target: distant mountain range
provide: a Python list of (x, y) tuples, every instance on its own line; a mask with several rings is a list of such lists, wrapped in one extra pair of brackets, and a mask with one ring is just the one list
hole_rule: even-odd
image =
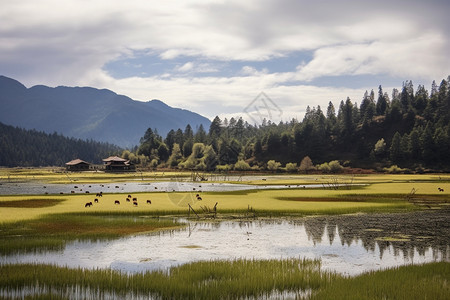
[(0, 75), (0, 122), (27, 129), (34, 129), (50, 133), (56, 132), (65, 136), (107, 142), (123, 147), (130, 147), (139, 144), (140, 139), (148, 128), (157, 129), (158, 133), (164, 137), (172, 129), (185, 128), (188, 123), (194, 130), (202, 124), (205, 130), (209, 130), (210, 120), (196, 113), (187, 110), (171, 107), (158, 100), (153, 100), (146, 102), (141, 102), (105, 89), (99, 89), (88, 87), (70, 87), (60, 86), (55, 88), (39, 85), (28, 88), (16, 80)]

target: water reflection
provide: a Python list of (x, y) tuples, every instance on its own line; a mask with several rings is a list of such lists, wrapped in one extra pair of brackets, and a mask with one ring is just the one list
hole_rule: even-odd
[(450, 256), (449, 250), (450, 234), (450, 209), (437, 211), (427, 211), (399, 214), (350, 215), (344, 216), (333, 216), (312, 218), (308, 218), (304, 220), (305, 229), (309, 237), (313, 240), (314, 244), (322, 242), (323, 236), (326, 236), (330, 245), (334, 242), (336, 233), (338, 234), (342, 245), (350, 246), (360, 240), (364, 249), (372, 252), (379, 248), (380, 259), (392, 247), (396, 255), (400, 255), (400, 253), (406, 258), (413, 260), (416, 252), (423, 256), (431, 247), (435, 253), (435, 258), (441, 256), (448, 260)]
[(255, 259), (275, 259), (291, 257), (299, 258), (322, 259), (322, 268), (350, 275), (356, 275), (366, 271), (413, 263), (422, 263), (434, 261), (449, 261), (450, 257), (450, 216), (449, 211), (443, 211), (387, 215), (383, 214), (313, 217), (291, 220), (250, 220), (215, 222), (189, 222), (187, 228), (148, 235), (139, 235), (115, 240), (90, 242), (80, 241), (67, 244), (63, 251), (9, 256), (0, 258), (0, 263), (12, 263), (29, 262), (57, 264), (71, 267), (94, 268), (110, 268), (127, 272), (140, 272), (148, 270), (163, 269), (193, 261), (242, 258)]

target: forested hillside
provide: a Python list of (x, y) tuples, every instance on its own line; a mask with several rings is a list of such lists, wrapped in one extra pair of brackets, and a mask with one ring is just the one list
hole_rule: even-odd
[(0, 122), (0, 166), (12, 167), (19, 166), (63, 166), (67, 162), (74, 159), (79, 158), (92, 163), (101, 163), (103, 158), (107, 157), (112, 154), (120, 153), (121, 149), (118, 147), (110, 144), (97, 142), (90, 140), (83, 140), (65, 137), (56, 133), (52, 134), (48, 134), (34, 130), (28, 130), (6, 125)]
[[(269, 121), (259, 126), (254, 126), (240, 119), (221, 120), (218, 116), (211, 123), (208, 133), (202, 127), (194, 134), (190, 125), (183, 129), (171, 130), (164, 139), (151, 129), (147, 130), (136, 153), (123, 153), (139, 162), (138, 155), (147, 157), (153, 166), (164, 166), (203, 170), (226, 169), (267, 169), (274, 170), (284, 166), (289, 171), (295, 171), (299, 168), (318, 168), (324, 171), (329, 171), (331, 162), (339, 167), (344, 166), (380, 169), (394, 165), (420, 172), (426, 169), (448, 171), (450, 166), (450, 106), (449, 77), (438, 85), (433, 81), (430, 92), (420, 84), (415, 90), (412, 81), (405, 81), (400, 90), (394, 89), (390, 95), (379, 86), (377, 91), (366, 91), (361, 100), (348, 99), (341, 101), (337, 107), (330, 101), (326, 108), (308, 106), (303, 121), (294, 120), (284, 123), (274, 124)], [(309, 157), (303, 164), (299, 164), (305, 157)]]
[(166, 134), (172, 128), (184, 127), (189, 123), (196, 128), (201, 124), (209, 126), (210, 120), (196, 113), (183, 109), (171, 107), (158, 100), (153, 100), (145, 102), (136, 101), (126, 96), (117, 94), (110, 90), (87, 87), (71, 87), (59, 86), (55, 88), (39, 85), (28, 88), (16, 80), (0, 75), (0, 122), (5, 124), (27, 129), (34, 129), (48, 133), (57, 132), (65, 136), (111, 143), (124, 147), (133, 147), (139, 143), (139, 139), (148, 127), (157, 128), (159, 132)]

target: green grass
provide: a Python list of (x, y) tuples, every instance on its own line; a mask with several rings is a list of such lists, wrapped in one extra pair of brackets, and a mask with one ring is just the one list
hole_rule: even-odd
[(138, 295), (154, 295), (164, 299), (236, 299), (244, 297), (256, 297), (269, 294), (273, 292), (294, 291), (316, 289), (327, 284), (338, 275), (320, 271), (320, 261), (294, 259), (274, 260), (244, 260), (240, 259), (231, 261), (204, 261), (191, 263), (172, 268), (167, 271), (154, 271), (130, 275), (105, 269), (89, 270), (43, 265), (28, 264), (18, 265), (6, 265), (0, 266), (0, 288), (7, 289), (18, 289), (37, 285), (49, 287), (62, 291), (73, 286), (78, 286), (84, 289), (98, 290), (123, 295), (130, 293)]
[[(299, 259), (263, 260), (247, 260), (239, 259), (231, 261), (201, 261), (170, 268), (166, 271), (153, 271), (129, 275), (107, 269), (90, 270), (34, 264), (4, 265), (0, 266), (0, 288), (4, 290), (18, 290), (32, 286), (48, 287), (54, 289), (55, 293), (46, 296), (59, 299), (64, 299), (65, 292), (76, 286), (82, 290), (98, 291), (120, 295), (151, 295), (164, 299), (239, 299), (263, 297), (275, 293), (291, 292), (295, 295), (301, 295), (301, 291), (311, 291), (311, 299), (449, 299), (450, 289), (448, 280), (450, 276), (450, 263), (445, 262), (411, 266), (404, 266), (387, 270), (370, 272), (354, 277), (345, 277), (329, 272), (321, 272), (320, 261)], [(44, 299), (38, 294), (30, 297), (30, 299)]]
[(60, 249), (67, 242), (78, 239), (88, 239), (92, 240), (103, 239), (111, 239), (128, 235), (180, 227), (181, 225), (172, 219), (144, 218), (136, 214), (112, 213), (74, 213), (70, 214), (57, 214), (47, 215), (40, 218), (31, 220), (0, 224), (0, 254), (7, 254)]
[(312, 299), (349, 299), (366, 300), (373, 299), (431, 299), (435, 300), (442, 299), (449, 299), (450, 293), (450, 263), (442, 262), (422, 265), (416, 265), (404, 266), (381, 271), (371, 272), (355, 277), (337, 278), (330, 284), (319, 289), (318, 293), (314, 294)]

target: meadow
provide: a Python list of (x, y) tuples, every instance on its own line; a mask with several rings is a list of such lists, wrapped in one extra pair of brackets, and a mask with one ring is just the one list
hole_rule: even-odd
[[(19, 253), (60, 249), (69, 241), (108, 239), (160, 230), (170, 230), (184, 226), (176, 221), (177, 216), (219, 221), (224, 219), (273, 218), (366, 213), (391, 213), (421, 210), (448, 209), (450, 185), (450, 176), (441, 174), (409, 175), (323, 175), (317, 174), (295, 175), (284, 174), (280, 175), (264, 175), (234, 176), (225, 182), (259, 185), (285, 185), (287, 189), (274, 189), (226, 192), (202, 192), (202, 201), (196, 200), (198, 191), (186, 192), (159, 192), (133, 193), (132, 197), (137, 198), (138, 206), (126, 201), (128, 195), (121, 193), (105, 193), (100, 197), (87, 193), (39, 195), (0, 195), (0, 254)], [(211, 299), (225, 298), (229, 299), (259, 297), (273, 293), (293, 292), (298, 298), (327, 299), (341, 298), (350, 299), (409, 299), (424, 295), (431, 299), (447, 299), (449, 292), (450, 263), (445, 262), (420, 266), (410, 266), (372, 272), (355, 277), (348, 277), (320, 271), (320, 261), (288, 260), (253, 261), (241, 260), (198, 262), (176, 267), (168, 271), (157, 271), (131, 275), (109, 270), (96, 270), (74, 269), (44, 265), (0, 265), (0, 272), (7, 275), (2, 277), (0, 287), (3, 291), (26, 288), (36, 284), (59, 290), (57, 294), (47, 291), (37, 293), (36, 299), (48, 292), (54, 297), (62, 299), (69, 298), (61, 291), (77, 285), (87, 290), (121, 294), (129, 292), (142, 295), (155, 295), (162, 298), (190, 299), (194, 298)], [(174, 179), (188, 180), (192, 174), (179, 172), (159, 172), (112, 174), (93, 172), (69, 174), (51, 169), (0, 169), (0, 182), (31, 182), (67, 184), (125, 182), (135, 181), (146, 182), (165, 181)], [(224, 182), (224, 178), (210, 175), (219, 182)], [(306, 185), (314, 185), (319, 187), (307, 189)], [(410, 287), (409, 282), (415, 282), (414, 288)], [(92, 201), (92, 206), (84, 207)], [(190, 210), (188, 203), (196, 213)], [(215, 214), (211, 213), (216, 206)], [(55, 277), (50, 274), (61, 274)]]

